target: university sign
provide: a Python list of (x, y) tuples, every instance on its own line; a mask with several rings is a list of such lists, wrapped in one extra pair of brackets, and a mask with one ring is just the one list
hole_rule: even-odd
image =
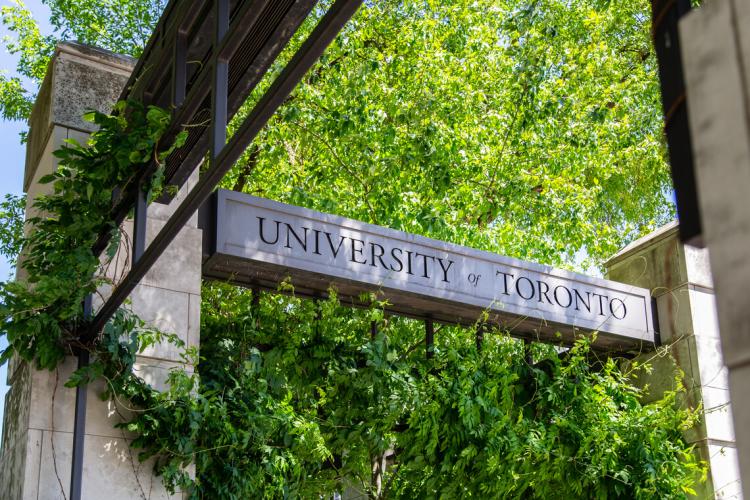
[(389, 302), (389, 309), (397, 313), (455, 323), (473, 323), (483, 316), (485, 321), (497, 324), (516, 335), (539, 340), (573, 340), (575, 333), (599, 332), (597, 345), (603, 349), (636, 350), (649, 348), (655, 341), (651, 298), (648, 290), (527, 262), (348, 219), (221, 189), (215, 194), (210, 214), (204, 214), (205, 248), (204, 276), (231, 280), (253, 286), (276, 288), (281, 280), (291, 279), (297, 293), (318, 296), (334, 286), (342, 297), (358, 298), (363, 292), (377, 292)]

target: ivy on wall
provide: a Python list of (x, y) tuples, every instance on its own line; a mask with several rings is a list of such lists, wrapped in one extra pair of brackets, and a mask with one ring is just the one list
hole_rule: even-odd
[(52, 369), (62, 360), (70, 344), (76, 342), (76, 332), (81, 322), (81, 305), (85, 297), (96, 292), (107, 280), (96, 273), (102, 262), (90, 250), (101, 231), (111, 231), (112, 237), (105, 256), (111, 260), (119, 244), (120, 231), (109, 218), (111, 208), (113, 187), (122, 185), (153, 160), (163, 158), (184, 140), (184, 134), (169, 148), (160, 147), (159, 140), (169, 122), (169, 112), (153, 107), (146, 108), (135, 102), (117, 103), (112, 115), (93, 112), (84, 117), (100, 128), (84, 146), (69, 139), (67, 145), (54, 153), (60, 163), (56, 171), (39, 179), (39, 183), (50, 185), (51, 193), (37, 197), (27, 222), (32, 228), (27, 237), (22, 237), (24, 280), (5, 283), (0, 290), (0, 315), (6, 319), (4, 332), (10, 345), (0, 355), (0, 362), (5, 362), (15, 353), (27, 361), (34, 361), (39, 368)]
[[(677, 404), (681, 386), (646, 405), (630, 371), (624, 373), (613, 359), (596, 361), (589, 341), (583, 339), (566, 352), (547, 345), (525, 346), (502, 331), (487, 332), (481, 351), (469, 329), (444, 325), (437, 332), (434, 358), (425, 358), (423, 325), (417, 321), (385, 315), (385, 304), (372, 298), (370, 309), (352, 309), (339, 301), (333, 289), (325, 301), (296, 298), (289, 284), (282, 284), (281, 293), (256, 293), (220, 283), (203, 285), (200, 353), (181, 344), (179, 339), (148, 327), (135, 314), (120, 309), (92, 345), (79, 345), (76, 334), (84, 323), (81, 302), (108, 282), (101, 272), (102, 261), (90, 252), (95, 237), (103, 229), (114, 235), (105, 259), (112, 259), (119, 243), (119, 231), (108, 218), (112, 186), (123, 184), (154, 158), (158, 161), (180, 144), (159, 144), (170, 117), (165, 110), (120, 102), (112, 116), (93, 112), (87, 117), (100, 127), (86, 146), (73, 143), (56, 152), (61, 166), (43, 180), (52, 190), (35, 201), (29, 234), (21, 238), (25, 280), (0, 285), (0, 308), (9, 345), (0, 358), (4, 362), (16, 355), (42, 369), (54, 369), (75, 346), (92, 350), (92, 364), (74, 373), (66, 385), (70, 387), (102, 378), (107, 382), (104, 396), (138, 410), (121, 426), (134, 433), (140, 460), (156, 457), (156, 470), (169, 488), (189, 490), (194, 498), (315, 498), (350, 489), (374, 498), (685, 498), (705, 473), (705, 466), (696, 459), (680, 433), (695, 424), (696, 414)], [(175, 342), (198, 371), (172, 370), (165, 392), (155, 390), (132, 373), (136, 354), (159, 342)], [(195, 477), (187, 474), (189, 464), (195, 464)]]

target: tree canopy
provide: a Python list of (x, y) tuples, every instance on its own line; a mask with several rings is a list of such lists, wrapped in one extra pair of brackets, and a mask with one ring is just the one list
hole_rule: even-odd
[[(252, 193), (549, 264), (571, 263), (585, 256), (596, 266), (625, 243), (671, 218), (675, 213), (667, 195), (670, 184), (663, 140), (656, 64), (649, 36), (649, 2), (533, 0), (425, 1), (423, 0), (367, 2), (263, 134), (227, 183)], [(3, 23), (19, 36), (8, 42), (8, 49), (22, 56), (17, 72), (39, 84), (56, 39), (69, 37), (119, 52), (140, 55), (165, 1), (44, 1), (51, 11), (54, 36), (42, 36), (22, 2), (3, 9)], [(4, 76), (0, 105), (4, 117), (20, 119), (28, 115), (34, 89), (24, 92), (20, 79)], [(240, 175), (249, 165), (255, 168), (255, 175)]]
[[(303, 85), (299, 87), (258, 143), (256, 172), (244, 189), (265, 196), (549, 264), (573, 261), (577, 252), (583, 251), (597, 264), (626, 242), (673, 216), (671, 205), (662, 194), (670, 188), (662, 138), (659, 93), (649, 35), (647, 2), (567, 2), (557, 1), (513, 2), (491, 1), (386, 1), (366, 5)], [(267, 183), (270, 174), (280, 182)]]
[[(598, 265), (625, 243), (672, 217), (655, 63), (649, 36), (648, 2), (536, 0), (368, 0), (224, 181), (228, 188), (538, 262), (569, 266)], [(679, 432), (693, 424), (694, 414), (681, 408), (675, 392), (644, 405), (631, 373), (622, 371), (614, 360), (594, 360), (585, 341), (563, 354), (551, 346), (525, 346), (502, 332), (489, 333), (480, 352), (469, 329), (443, 325), (437, 332), (435, 358), (425, 359), (423, 326), (417, 321), (386, 316), (380, 302), (365, 310), (349, 310), (335, 299), (312, 301), (275, 293), (261, 295), (217, 283), (203, 285), (201, 347), (197, 374), (175, 373), (171, 392), (157, 396), (128, 378), (120, 388), (149, 410), (127, 424), (146, 456), (164, 454), (159, 470), (171, 485), (189, 484), (180, 467), (195, 461), (197, 498), (308, 497), (353, 488), (374, 497), (425, 498), (653, 498), (685, 497), (702, 471)], [(17, 73), (39, 84), (56, 39), (69, 37), (135, 56), (141, 52), (165, 1), (44, 1), (50, 7), (55, 34), (42, 36), (22, 2), (3, 9), (3, 22), (18, 36), (7, 47), (22, 56)], [(0, 111), (8, 120), (28, 117), (35, 89), (23, 89), (22, 79), (6, 76), (0, 82)], [(110, 328), (112, 343), (127, 331)]]

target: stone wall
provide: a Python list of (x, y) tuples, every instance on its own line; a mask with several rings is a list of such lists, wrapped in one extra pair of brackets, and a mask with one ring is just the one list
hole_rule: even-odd
[(675, 389), (674, 377), (682, 370), (682, 382), (687, 390), (687, 398), (680, 403), (693, 408), (701, 408), (702, 418), (695, 428), (686, 433), (687, 440), (695, 445), (697, 451), (710, 466), (708, 481), (702, 488), (699, 498), (742, 498), (727, 373), (721, 354), (721, 344), (708, 251), (680, 244), (677, 223), (672, 223), (637, 241), (625, 248), (606, 263), (608, 278), (650, 289), (656, 301), (658, 328), (662, 342), (673, 356), (676, 364), (669, 357), (648, 353), (639, 357), (639, 361), (649, 361), (653, 367), (652, 374), (640, 373), (640, 382), (649, 386), (647, 399), (659, 397), (666, 390)]
[[(75, 391), (62, 386), (76, 366), (75, 357), (69, 357), (55, 372), (40, 371), (15, 359), (9, 366), (2, 450), (0, 457), (0, 499), (67, 499), (70, 483)], [(108, 113), (123, 90), (134, 64), (134, 60), (77, 44), (65, 43), (58, 46), (31, 116), (24, 187), (28, 195), (27, 217), (34, 199), (47, 188), (37, 182), (40, 177), (53, 171), (57, 165), (52, 153), (71, 137), (83, 143), (94, 128), (80, 117), (91, 108)], [(128, 444), (132, 436), (113, 426), (128, 415), (127, 403), (101, 402), (98, 396), (104, 387), (101, 382), (88, 387), (82, 497), (86, 499), (181, 498), (181, 494), (170, 496), (152, 472), (153, 462), (140, 463)], [(128, 306), (143, 319), (165, 331), (175, 333), (189, 345), (199, 345), (201, 266), (201, 232), (194, 217), (131, 295)], [(171, 345), (156, 345), (138, 358), (136, 369), (145, 381), (162, 388), (170, 368), (182, 366), (178, 353)], [(196, 172), (170, 206), (153, 204), (149, 208), (147, 239), (153, 238), (175, 206), (196, 182)], [(115, 280), (123, 276), (128, 267), (130, 237), (124, 239), (115, 261), (106, 270), (107, 276)], [(130, 234), (132, 223), (123, 223), (123, 232)], [(103, 288), (102, 297), (110, 291)]]

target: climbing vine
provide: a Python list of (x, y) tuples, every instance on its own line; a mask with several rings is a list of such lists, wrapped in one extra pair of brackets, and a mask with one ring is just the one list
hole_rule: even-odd
[(147, 109), (135, 102), (120, 102), (111, 116), (93, 111), (84, 117), (99, 127), (86, 146), (69, 139), (67, 145), (54, 153), (60, 163), (56, 171), (39, 179), (40, 184), (48, 185), (51, 192), (37, 198), (27, 220), (32, 229), (27, 237), (21, 237), (24, 279), (5, 283), (0, 290), (0, 313), (6, 319), (5, 330), (9, 345), (0, 356), (0, 362), (6, 362), (14, 353), (27, 361), (34, 361), (39, 368), (52, 369), (63, 359), (81, 324), (81, 305), (85, 297), (96, 292), (108, 279), (103, 273), (97, 273), (103, 263), (91, 250), (100, 232), (110, 231), (112, 237), (104, 258), (112, 259), (120, 241), (120, 231), (109, 218), (111, 209), (113, 187), (123, 185), (154, 159), (158, 161), (181, 144), (182, 136), (169, 148), (160, 148), (159, 140), (169, 122), (169, 113), (151, 106)]
[[(76, 334), (85, 323), (81, 305), (85, 297), (113, 283), (106, 270), (121, 241), (119, 228), (109, 219), (113, 187), (125, 183), (154, 160), (159, 161), (181, 143), (162, 145), (160, 139), (169, 122), (168, 112), (131, 102), (118, 104), (112, 116), (94, 112), (86, 116), (100, 128), (84, 146), (73, 142), (56, 152), (60, 168), (40, 181), (52, 190), (35, 200), (28, 236), (21, 237), (23, 280), (0, 285), (0, 309), (9, 346), (0, 357), (3, 363), (15, 355), (43, 369), (53, 369), (75, 348), (91, 349), (93, 362), (66, 381), (69, 388), (103, 378), (106, 388), (103, 395), (132, 410), (132, 418), (118, 425), (137, 435), (132, 444), (141, 460), (154, 458), (156, 471), (170, 490), (189, 490), (193, 498), (315, 498), (351, 489), (373, 498), (685, 498), (706, 471), (680, 434), (695, 423), (696, 413), (681, 407), (679, 376), (672, 390), (646, 405), (630, 371), (623, 371), (613, 359), (597, 360), (588, 340), (581, 340), (569, 350), (542, 345), (525, 346), (502, 331), (487, 332), (480, 351), (469, 328), (442, 326), (437, 332), (434, 358), (424, 356), (424, 327), (417, 321), (385, 315), (386, 304), (371, 296), (369, 309), (351, 309), (340, 302), (334, 289), (325, 300), (297, 298), (291, 285), (282, 283), (280, 293), (259, 293), (220, 283), (203, 285), (200, 352), (175, 337), (149, 327), (128, 309), (120, 309), (92, 344), (81, 345)], [(198, 367), (196, 372), (172, 369), (164, 391), (156, 391), (132, 371), (138, 352), (163, 341), (180, 346), (185, 362)], [(112, 233), (111, 244), (101, 259), (91, 252), (95, 237), (104, 230)]]

